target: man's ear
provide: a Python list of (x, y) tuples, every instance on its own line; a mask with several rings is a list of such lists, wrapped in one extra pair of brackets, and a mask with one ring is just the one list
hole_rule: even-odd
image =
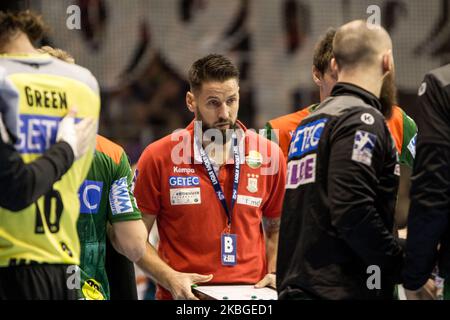
[(339, 70), (337, 63), (335, 58), (333, 57), (330, 62), (330, 65), (331, 71), (337, 75)]
[(389, 49), (384, 55), (383, 53), (382, 62), (382, 69), (383, 75), (387, 73), (392, 71), (393, 67), (393, 61), (392, 50)]
[(193, 93), (189, 91), (186, 94), (186, 104), (190, 112), (195, 112), (196, 107), (195, 106), (195, 98)]
[(312, 66), (312, 78), (316, 85), (320, 87), (322, 86), (322, 75), (320, 71), (314, 66)]

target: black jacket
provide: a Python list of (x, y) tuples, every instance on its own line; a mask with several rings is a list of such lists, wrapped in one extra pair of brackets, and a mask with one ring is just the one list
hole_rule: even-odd
[(411, 200), (408, 222), (408, 234), (405, 267), (403, 274), (405, 288), (415, 290), (421, 287), (429, 278), (437, 262), (439, 264), (439, 274), (448, 280), (450, 275), (450, 231), (449, 226), (450, 204), (450, 64), (434, 70), (427, 74), (419, 90), (419, 100), (421, 104), (418, 115), (418, 133), (416, 157), (414, 163), (410, 196)]
[(59, 142), (55, 144), (40, 157), (31, 163), (27, 164), (24, 163), (18, 151), (14, 148), (12, 144), (4, 142), (0, 132), (0, 207), (13, 211), (19, 211), (27, 207), (34, 202), (41, 196), (50, 191), (53, 184), (61, 178), (71, 166), (74, 160), (74, 155), (70, 146), (65, 142)]
[[(392, 298), (394, 282), (398, 281), (403, 255), (402, 249), (393, 235), (394, 212), (398, 185), (398, 170), (396, 150), (383, 116), (379, 111), (381, 107), (377, 98), (366, 90), (350, 84), (338, 83), (333, 89), (331, 96), (320, 104), (314, 112), (301, 122), (292, 138), (289, 155), (287, 183), (281, 223), (277, 264), (277, 287), (281, 297), (290, 290), (300, 289), (310, 297), (328, 299), (375, 299)], [(374, 265), (380, 268), (379, 282), (368, 279), (374, 273), (367, 268)], [(375, 288), (369, 289), (367, 285), (368, 280)]]

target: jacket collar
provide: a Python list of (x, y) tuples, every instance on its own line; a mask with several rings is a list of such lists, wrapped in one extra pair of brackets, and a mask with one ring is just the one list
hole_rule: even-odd
[(348, 83), (341, 82), (336, 83), (331, 92), (331, 96), (335, 97), (336, 96), (348, 95), (352, 95), (360, 98), (366, 103), (372, 106), (381, 112), (381, 104), (378, 98), (370, 92), (356, 85)]

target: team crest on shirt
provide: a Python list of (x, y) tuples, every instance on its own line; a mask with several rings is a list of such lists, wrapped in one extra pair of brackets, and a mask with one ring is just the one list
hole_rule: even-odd
[(258, 190), (258, 181), (259, 175), (253, 174), (247, 174), (247, 185), (246, 189), (250, 192), (252, 193), (256, 193)]
[(257, 168), (261, 167), (263, 159), (261, 153), (255, 150), (251, 150), (253, 151), (249, 151), (249, 155), (246, 157), (246, 161), (247, 165), (254, 169), (259, 169)]

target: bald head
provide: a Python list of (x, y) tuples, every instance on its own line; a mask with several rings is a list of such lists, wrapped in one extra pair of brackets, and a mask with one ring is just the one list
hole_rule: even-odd
[(389, 35), (383, 27), (372, 24), (368, 24), (365, 20), (356, 20), (341, 26), (337, 31), (333, 43), (333, 54), (339, 69), (349, 69), (374, 66), (382, 60), (382, 55), (392, 50), (392, 43)]

